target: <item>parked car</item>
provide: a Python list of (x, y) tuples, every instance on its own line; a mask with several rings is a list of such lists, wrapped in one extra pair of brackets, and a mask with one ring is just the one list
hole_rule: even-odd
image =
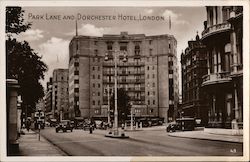
[(82, 128), (83, 128), (84, 131), (89, 130), (91, 124), (89, 123), (84, 123)]
[(175, 132), (177, 130), (187, 131), (191, 131), (194, 130), (195, 126), (195, 119), (193, 118), (179, 118), (181, 119), (176, 119), (176, 122), (172, 122), (167, 125), (166, 130), (168, 132)]
[(49, 119), (50, 127), (54, 127), (58, 124), (57, 119)]
[(73, 126), (70, 121), (71, 120), (63, 120), (56, 126), (55, 130), (56, 128), (56, 133), (60, 131), (60, 130), (64, 132), (67, 132), (65, 131), (70, 130), (72, 133), (73, 129)]
[(180, 130), (180, 123), (176, 122), (171, 122), (167, 124), (166, 131), (169, 132), (175, 132), (176, 130)]
[(162, 125), (163, 124), (163, 120), (158, 118), (155, 118), (151, 119), (151, 126), (155, 126)]

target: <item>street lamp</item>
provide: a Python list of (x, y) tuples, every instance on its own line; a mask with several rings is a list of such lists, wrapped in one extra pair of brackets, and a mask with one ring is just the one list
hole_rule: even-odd
[[(118, 63), (117, 55), (119, 55), (119, 57), (122, 53), (123, 57), (122, 61), (125, 62), (127, 61), (127, 53), (124, 51), (120, 51), (114, 50), (116, 51), (107, 51), (112, 53), (106, 53), (104, 59), (106, 61), (107, 61), (113, 58), (115, 66), (115, 89), (114, 87), (115, 91), (115, 104), (114, 121), (114, 129), (113, 136), (119, 137), (117, 136), (119, 136), (118, 123), (118, 117), (117, 100), (117, 61)], [(111, 56), (113, 56), (112, 54), (114, 53), (114, 57)]]

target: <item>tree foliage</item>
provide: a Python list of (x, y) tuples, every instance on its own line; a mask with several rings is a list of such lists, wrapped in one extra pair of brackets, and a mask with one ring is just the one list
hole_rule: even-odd
[[(126, 120), (128, 114), (129, 116), (130, 112), (130, 108), (131, 108), (130, 102), (130, 98), (127, 94), (125, 90), (123, 88), (119, 88), (121, 89), (118, 89), (117, 94), (117, 99), (118, 113), (118, 117), (119, 121), (123, 120), (122, 121)], [(110, 102), (111, 109), (114, 113), (115, 104), (114, 93), (111, 97), (111, 104)]]
[(6, 34), (7, 32), (6, 49), (7, 66), (6, 77), (11, 78), (17, 79), (20, 86), (19, 93), (22, 97), (23, 102), (23, 106), (28, 107), (30, 114), (34, 110), (35, 104), (38, 100), (44, 96), (43, 88), (39, 80), (44, 78), (44, 74), (47, 70), (47, 65), (41, 60), (42, 58), (35, 53), (33, 49), (32, 49), (27, 41), (20, 42), (10, 36), (13, 34), (19, 34), (25, 31), (30, 28), (30, 23), (24, 23), (23, 14), (24, 11), (19, 7), (7, 7), (6, 10)]
[(31, 27), (31, 23), (25, 23), (24, 20), (23, 16), (24, 12), (21, 7), (6, 7), (6, 33), (13, 33), (18, 34), (22, 32), (24, 32)]

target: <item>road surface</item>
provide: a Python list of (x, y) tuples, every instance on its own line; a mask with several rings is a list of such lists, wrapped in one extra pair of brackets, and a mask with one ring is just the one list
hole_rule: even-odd
[(52, 143), (58, 147), (69, 155), (74, 156), (238, 156), (243, 154), (243, 144), (239, 143), (235, 143), (215, 141), (194, 139), (173, 137), (168, 136), (165, 130), (146, 130), (142, 131), (126, 132), (126, 135), (129, 135), (130, 138), (126, 139), (118, 139), (110, 138), (103, 136), (108, 132), (104, 130), (94, 130), (93, 134), (89, 134), (89, 131), (77, 130), (73, 130), (73, 132), (61, 133), (56, 133), (54, 128), (46, 128), (40, 132), (41, 134)]

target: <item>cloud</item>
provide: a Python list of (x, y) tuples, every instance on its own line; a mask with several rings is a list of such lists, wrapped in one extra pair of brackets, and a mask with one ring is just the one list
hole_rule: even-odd
[(30, 29), (24, 32), (25, 33), (20, 33), (20, 35), (16, 36), (18, 40), (25, 40), (29, 42), (30, 41), (36, 41), (41, 39), (45, 37), (44, 36), (43, 33), (45, 32), (39, 29)]
[[(45, 80), (43, 81), (48, 81), (50, 76), (51, 77), (52, 77), (52, 73), (54, 69), (59, 68), (68, 68), (69, 48), (69, 43), (70, 41), (55, 37), (51, 37), (50, 39), (43, 43), (39, 45), (38, 49), (37, 50), (39, 54), (40, 55), (42, 56), (42, 60), (48, 65), (48, 71), (46, 76), (45, 74)], [(43, 83), (44, 85), (46, 84), (44, 83)]]
[(188, 22), (184, 20), (180, 20), (180, 18), (181, 14), (178, 14), (170, 10), (166, 9), (163, 13), (162, 15), (167, 19), (169, 19), (170, 16), (171, 18), (171, 23), (176, 24), (186, 25), (189, 24)]
[[(95, 25), (89, 24), (81, 24), (80, 28), (78, 28), (78, 34), (80, 35), (95, 36), (103, 36), (101, 35), (106, 34), (110, 32), (111, 30), (111, 28), (103, 27), (96, 27)], [(66, 34), (67, 35), (74, 35), (75, 33), (75, 31), (73, 31)]]
[(143, 11), (147, 14), (152, 14), (153, 13), (153, 9), (146, 9)]

